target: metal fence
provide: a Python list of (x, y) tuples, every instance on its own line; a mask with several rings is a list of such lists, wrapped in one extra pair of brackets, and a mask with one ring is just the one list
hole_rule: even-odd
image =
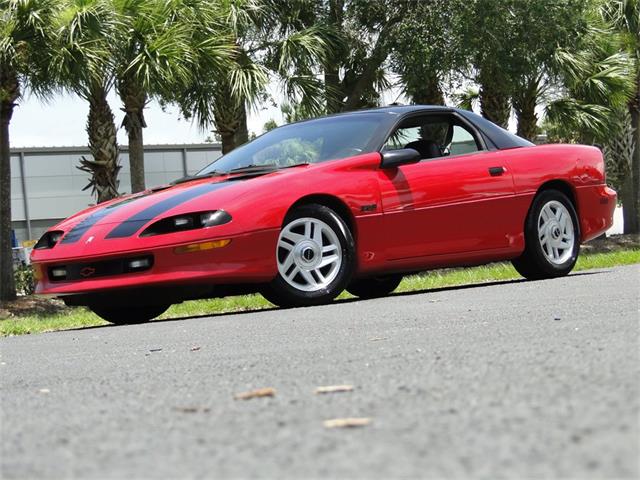
[[(96, 202), (90, 190), (82, 190), (88, 183), (89, 175), (77, 168), (82, 157), (91, 158), (88, 148), (82, 147), (37, 147), (11, 149), (11, 182), (12, 226), (18, 243), (39, 238), (44, 231), (62, 219)], [(186, 175), (195, 173), (221, 155), (220, 144), (153, 145), (145, 146), (145, 178), (147, 187), (166, 183)], [(121, 193), (130, 193), (130, 181), (128, 148), (121, 148), (120, 155), (121, 169), (119, 175)]]

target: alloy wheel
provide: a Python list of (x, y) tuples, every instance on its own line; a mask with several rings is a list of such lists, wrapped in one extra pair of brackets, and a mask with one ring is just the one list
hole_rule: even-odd
[(314, 292), (328, 287), (338, 274), (343, 260), (341, 244), (338, 236), (328, 224), (316, 218), (304, 217), (292, 221), (283, 228), (279, 236), (277, 246), (277, 255), (278, 271), (286, 283), (298, 290), (308, 292)]
[(538, 219), (538, 237), (542, 251), (547, 259), (552, 263), (556, 265), (560, 265), (567, 261), (573, 254), (575, 239), (575, 231), (571, 215), (567, 208), (563, 204), (556, 200), (552, 200), (545, 204), (541, 210)]

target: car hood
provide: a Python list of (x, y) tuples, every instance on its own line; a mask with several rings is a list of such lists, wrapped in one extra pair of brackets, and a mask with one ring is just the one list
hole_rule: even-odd
[(164, 218), (191, 213), (221, 210), (237, 212), (236, 204), (248, 201), (254, 202), (264, 193), (260, 185), (269, 183), (268, 177), (285, 176), (286, 172), (273, 172), (261, 177), (239, 178), (232, 176), (198, 179), (175, 185), (166, 185), (112, 200), (84, 210), (52, 227), (48, 231), (60, 231), (64, 234), (54, 247), (49, 249), (33, 249), (32, 259), (36, 261), (54, 261), (83, 257), (94, 257), (144, 250), (165, 245), (171, 245), (224, 235), (234, 236), (248, 229), (246, 222), (232, 220), (227, 224), (210, 228), (190, 230), (141, 238), (140, 234), (149, 225)]
[(159, 220), (167, 216), (194, 211), (218, 209), (222, 207), (215, 204), (216, 192), (236, 186), (242, 181), (229, 178), (189, 182), (173, 186), (166, 186), (148, 190), (141, 193), (119, 198), (107, 203), (86, 210), (58, 224), (55, 229), (65, 232), (60, 244), (68, 244), (77, 242), (93, 228), (108, 225), (113, 226), (113, 230), (108, 233), (106, 238), (123, 238), (135, 235), (143, 227), (152, 220)]

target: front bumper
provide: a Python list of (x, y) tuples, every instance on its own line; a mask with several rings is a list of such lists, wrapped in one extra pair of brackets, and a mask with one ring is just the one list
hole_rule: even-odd
[[(270, 229), (229, 237), (232, 241), (224, 247), (188, 253), (176, 253), (176, 248), (187, 245), (187, 243), (176, 244), (148, 249), (132, 249), (125, 252), (113, 253), (102, 256), (81, 256), (70, 258), (57, 258), (35, 259), (33, 263), (37, 280), (35, 294), (59, 296), (85, 294), (136, 288), (163, 287), (178, 287), (186, 285), (207, 285), (245, 283), (257, 283), (269, 281), (276, 275), (275, 249), (279, 229)], [(151, 256), (154, 264), (147, 270), (138, 272), (134, 271), (98, 276), (88, 275), (84, 278), (69, 280), (54, 280), (51, 275), (52, 268), (63, 265), (71, 271), (80, 264), (83, 268), (119, 262), (124, 259), (144, 257)]]

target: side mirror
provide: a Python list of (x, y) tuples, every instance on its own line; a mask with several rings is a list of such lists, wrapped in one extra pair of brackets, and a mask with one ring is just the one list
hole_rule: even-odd
[(421, 160), (421, 155), (417, 150), (410, 148), (401, 149), (388, 151), (382, 153), (381, 168), (395, 168), (401, 166), (401, 165), (417, 163)]

